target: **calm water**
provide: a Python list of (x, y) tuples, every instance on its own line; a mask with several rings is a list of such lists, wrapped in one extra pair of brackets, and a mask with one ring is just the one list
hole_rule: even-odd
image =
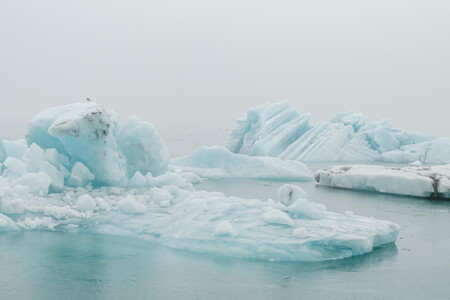
[[(268, 262), (223, 258), (169, 249), (159, 245), (123, 237), (53, 232), (0, 233), (0, 299), (241, 299), (450, 299), (450, 202), (363, 192), (355, 192), (316, 186), (312, 183), (298, 183), (308, 192), (310, 200), (326, 204), (329, 211), (342, 212), (350, 210), (357, 214), (390, 220), (400, 224), (403, 228), (396, 244), (377, 249), (369, 254), (344, 260), (316, 263)], [(275, 197), (277, 188), (283, 183), (242, 180), (227, 180), (202, 183), (196, 189), (218, 190), (230, 195), (266, 199)]]

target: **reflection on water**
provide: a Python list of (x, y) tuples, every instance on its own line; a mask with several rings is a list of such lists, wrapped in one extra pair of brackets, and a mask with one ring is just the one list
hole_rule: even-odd
[[(369, 254), (341, 260), (315, 263), (253, 261), (218, 257), (169, 249), (156, 244), (124, 237), (73, 233), (49, 232), (0, 233), (0, 298), (23, 299), (246, 299), (429, 299), (449, 297), (450, 261), (448, 257), (450, 246), (450, 201), (442, 201), (318, 187), (312, 182), (298, 184), (308, 192), (310, 200), (325, 204), (330, 211), (343, 212), (350, 209), (358, 214), (394, 221), (403, 227), (397, 243), (378, 248)], [(247, 180), (206, 181), (196, 189), (218, 190), (230, 195), (263, 199), (274, 198), (281, 182), (263, 182)]]

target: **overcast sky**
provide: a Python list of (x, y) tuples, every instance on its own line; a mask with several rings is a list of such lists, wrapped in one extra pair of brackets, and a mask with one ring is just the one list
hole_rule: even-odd
[(155, 124), (166, 140), (177, 139), (175, 132), (203, 133), (210, 138), (203, 143), (221, 143), (226, 135), (225, 129), (233, 128), (236, 120), (248, 109), (260, 103), (290, 100), (303, 112), (312, 112), (314, 122), (323, 121), (340, 111), (357, 111), (363, 113), (368, 121), (390, 118), (394, 126), (444, 136), (450, 136), (449, 116), (450, 112), (450, 0), (438, 0), (315, 1), (175, 0), (118, 1), (114, 0), (0, 0), (0, 137), (14, 138), (23, 136), (30, 118), (44, 108), (90, 98), (114, 110), (124, 117), (134, 114)]

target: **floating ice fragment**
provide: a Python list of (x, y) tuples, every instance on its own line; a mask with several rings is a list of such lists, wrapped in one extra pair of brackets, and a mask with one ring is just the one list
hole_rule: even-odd
[(298, 199), (307, 199), (308, 196), (306, 192), (301, 188), (297, 186), (289, 184), (285, 184), (279, 188), (277, 192), (278, 199), (283, 205), (288, 206), (292, 204)]

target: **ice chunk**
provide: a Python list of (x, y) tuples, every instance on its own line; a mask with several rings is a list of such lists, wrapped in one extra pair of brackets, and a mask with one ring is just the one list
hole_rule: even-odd
[(346, 166), (336, 166), (323, 170), (317, 171), (316, 176), (317, 184), (352, 189), (365, 190), (404, 195), (423, 197), (443, 197), (450, 198), (450, 165), (427, 167), (416, 166), (396, 167), (369, 165), (350, 165)]
[(297, 186), (289, 184), (285, 184), (279, 188), (278, 191), (278, 199), (283, 205), (288, 206), (292, 204), (298, 199), (307, 199), (308, 195), (307, 194), (303, 189)]
[(12, 186), (21, 186), (26, 187), (28, 193), (38, 195), (43, 195), (48, 194), (49, 189), (52, 179), (47, 173), (41, 172), (36, 173), (27, 173), (12, 182)]
[(448, 151), (450, 142), (427, 135), (394, 128), (390, 124), (389, 119), (365, 124), (361, 114), (353, 112), (336, 114), (330, 121), (317, 124), (313, 126), (309, 125), (310, 114), (302, 114), (290, 103), (284, 101), (277, 103), (262, 105), (248, 111), (238, 122), (237, 128), (233, 130), (225, 142), (225, 146), (232, 152), (256, 156), (273, 156), (288, 160), (294, 160), (306, 162), (335, 162), (339, 161), (358, 162), (380, 161), (393, 162), (411, 162), (419, 159), (421, 162), (450, 163), (450, 156)]
[(144, 205), (136, 201), (136, 199), (130, 195), (125, 198), (121, 200), (117, 203), (118, 209), (122, 212), (128, 214), (140, 214), (144, 213), (147, 209)]
[(147, 174), (149, 171), (154, 177), (166, 173), (169, 160), (169, 153), (166, 147), (160, 138), (155, 128), (150, 123), (141, 121), (137, 116), (130, 116), (120, 128), (117, 135), (117, 140), (121, 151), (127, 159), (129, 177), (133, 175), (138, 171), (142, 174)]
[(27, 147), (26, 141), (22, 139), (23, 140), (12, 141), (4, 139), (0, 139), (0, 163), (4, 162), (6, 158), (11, 157), (16, 158), (18, 159), (22, 157)]
[(7, 157), (3, 164), (6, 169), (3, 172), (2, 176), (11, 180), (17, 179), (18, 178), (26, 173), (27, 173), (26, 164), (22, 161), (13, 157)]
[(86, 211), (95, 210), (96, 208), (96, 203), (94, 199), (89, 194), (85, 194), (78, 197), (78, 198), (76, 202), (76, 208), (80, 211)]
[(148, 180), (148, 178), (144, 176), (138, 171), (136, 171), (136, 172), (130, 180), (128, 184), (128, 186), (133, 187), (146, 187), (149, 185)]
[(173, 159), (170, 163), (176, 166), (187, 172), (193, 172), (201, 177), (217, 179), (224, 178), (246, 178), (279, 180), (283, 179), (294, 180), (312, 180), (311, 172), (303, 163), (295, 161), (284, 161), (280, 159), (271, 157), (253, 157), (239, 154), (235, 154), (223, 147), (217, 146), (209, 147), (203, 146), (192, 153), (184, 157)]
[(71, 171), (70, 178), (68, 182), (69, 186), (82, 187), (87, 185), (87, 184), (95, 179), (95, 177), (85, 165), (80, 162), (76, 162), (73, 166)]

